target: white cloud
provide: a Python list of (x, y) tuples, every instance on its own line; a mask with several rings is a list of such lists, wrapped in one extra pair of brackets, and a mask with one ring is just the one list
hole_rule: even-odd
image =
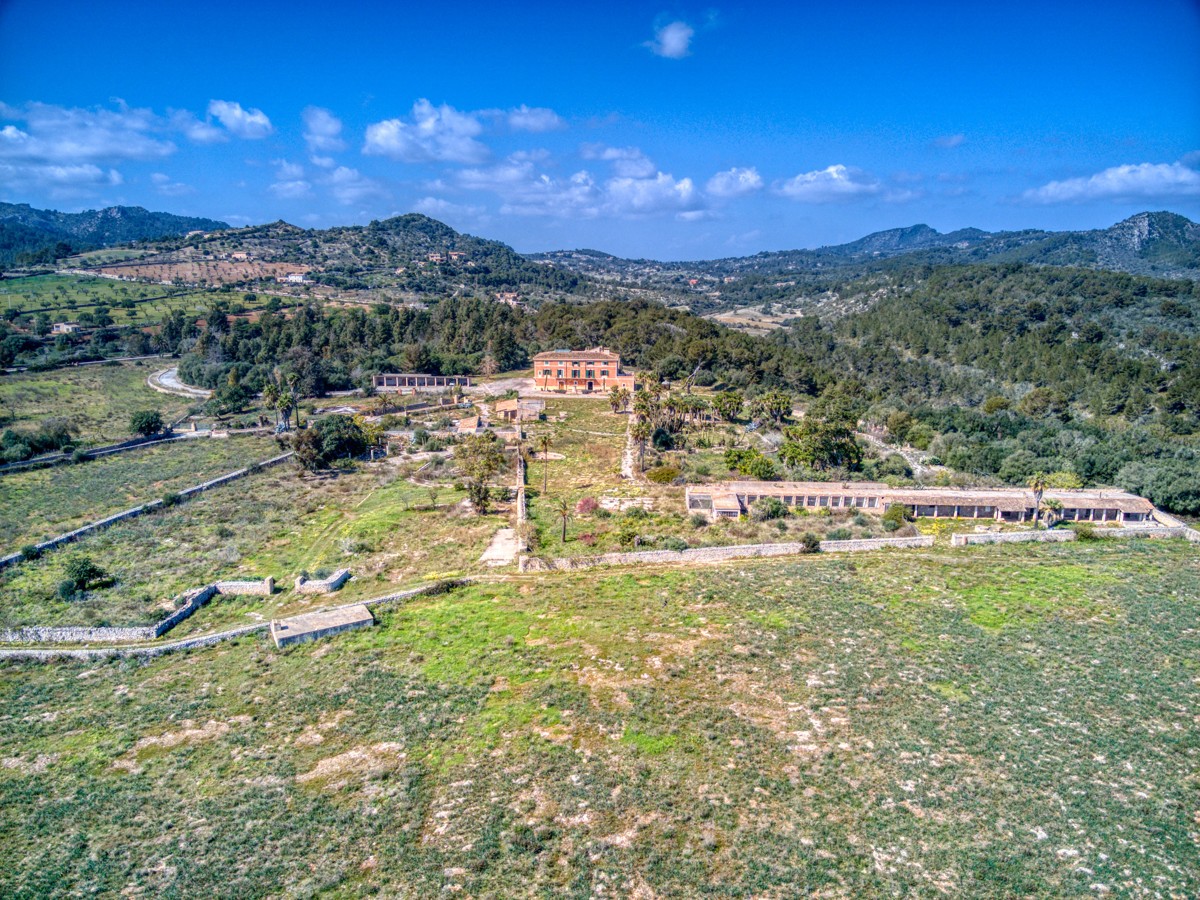
[(310, 195), (312, 183), (306, 179), (303, 166), (284, 159), (276, 159), (271, 162), (276, 168), (276, 180), (269, 186), (269, 190), (277, 197), (281, 199), (296, 199)]
[(643, 44), (655, 54), (669, 59), (680, 59), (688, 55), (691, 40), (695, 33), (693, 28), (684, 21), (674, 21), (656, 30), (654, 39)]
[(690, 178), (676, 179), (670, 174), (659, 172), (643, 176), (619, 175), (601, 183), (584, 169), (564, 178), (538, 171), (534, 160), (515, 154), (497, 165), (483, 169), (467, 169), (457, 174), (456, 185), (464, 190), (495, 192), (503, 202), (500, 210), (502, 214), (580, 218), (593, 218), (603, 214), (618, 217), (637, 217), (674, 213), (681, 216), (703, 208), (702, 197)]
[(303, 109), (302, 116), (305, 127), (304, 138), (310, 154), (315, 155), (339, 152), (345, 149), (345, 143), (340, 137), (343, 126), (342, 122), (327, 109), (312, 106)]
[(273, 133), (274, 128), (266, 114), (258, 108), (244, 109), (238, 102), (221, 100), (211, 100), (207, 109), (209, 115), (215, 117), (231, 134), (244, 139), (262, 139)]
[(961, 133), (957, 133), (938, 137), (934, 140), (934, 144), (940, 148), (951, 149), (962, 145), (965, 141), (965, 135)]
[(614, 173), (619, 177), (644, 178), (654, 174), (657, 170), (655, 164), (637, 147), (609, 147), (602, 144), (584, 144), (580, 149), (581, 156), (585, 159), (607, 161), (612, 163)]
[(91, 162), (156, 159), (171, 155), (177, 149), (173, 143), (154, 136), (164, 125), (150, 110), (129, 108), (122, 103), (115, 109), (66, 108), (42, 103), (30, 103), (20, 110), (6, 106), (2, 117), (26, 123), (24, 129), (11, 124), (0, 127), (0, 158), (36, 164), (74, 164)]
[(435, 218), (444, 219), (452, 218), (460, 220), (469, 219), (476, 220), (486, 211), (483, 206), (457, 204), (437, 197), (428, 196), (420, 199), (413, 205), (413, 210)]
[(169, 175), (162, 173), (153, 173), (150, 177), (151, 181), (155, 186), (157, 191), (160, 195), (172, 197), (185, 195), (194, 191), (194, 188), (184, 183), (173, 181)]
[(482, 126), (474, 114), (461, 112), (445, 104), (436, 108), (425, 98), (414, 103), (410, 120), (388, 119), (368, 126), (363, 152), (369, 155), (380, 155), (404, 162), (445, 162), (475, 164), (485, 161), (490, 154), (487, 147), (475, 139), (482, 131)]
[(1094, 175), (1050, 182), (1038, 188), (1026, 191), (1023, 196), (1025, 200), (1040, 203), (1078, 202), (1103, 199), (1166, 199), (1200, 195), (1200, 171), (1178, 162), (1171, 163), (1124, 165), (1108, 168)]
[(536, 133), (542, 133), (563, 128), (566, 124), (553, 109), (537, 107), (532, 108), (523, 104), (507, 112), (507, 120), (509, 127), (515, 131), (526, 131)]
[(228, 141), (228, 134), (220, 128), (214, 125), (209, 121), (202, 121), (193, 113), (187, 110), (169, 110), (169, 118), (170, 124), (173, 129), (182, 133), (193, 143), (200, 144), (210, 144)]
[(335, 169), (323, 182), (337, 201), (345, 205), (350, 205), (372, 196), (387, 196), (386, 192), (378, 182), (363, 175), (356, 169), (342, 166)]
[(754, 167), (744, 168), (733, 167), (728, 170), (717, 173), (709, 179), (706, 185), (706, 191), (709, 195), (723, 199), (733, 198), (752, 193), (762, 188), (763, 184), (762, 178)]
[(881, 186), (877, 180), (861, 170), (836, 163), (824, 169), (799, 174), (777, 185), (777, 193), (794, 200), (813, 203), (832, 202), (877, 194), (881, 191)]

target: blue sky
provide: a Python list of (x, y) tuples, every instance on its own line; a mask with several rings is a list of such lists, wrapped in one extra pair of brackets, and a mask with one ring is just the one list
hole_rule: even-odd
[(67, 210), (125, 203), (247, 224), (282, 219), (304, 226), (359, 223), (415, 210), (527, 251), (588, 246), (630, 257), (703, 258), (838, 243), (872, 231), (923, 222), (940, 229), (1101, 228), (1143, 209), (1170, 209), (1200, 221), (1200, 4), (1192, 2), (917, 3), (680, 5), (632, 2), (528, 4), (513, 10), (494, 3), (54, 3), (0, 0), (0, 199)]

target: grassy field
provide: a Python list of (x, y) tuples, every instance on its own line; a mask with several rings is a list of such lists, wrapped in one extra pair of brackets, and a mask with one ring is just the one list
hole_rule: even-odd
[(255, 437), (239, 437), (226, 440), (192, 439), (103, 457), (87, 463), (19, 472), (0, 477), (0, 552), (6, 552), (65, 532), (102, 517), (277, 455), (281, 451), (273, 440)]
[(115, 325), (157, 325), (163, 316), (180, 309), (192, 316), (202, 316), (216, 297), (222, 297), (231, 303), (241, 304), (248, 312), (263, 307), (269, 298), (262, 295), (248, 303), (242, 293), (219, 294), (210, 291), (186, 290), (162, 285), (125, 282), (112, 279), (69, 275), (47, 275), (0, 282), (0, 312), (14, 308), (31, 315), (44, 313), (56, 322), (76, 322), (82, 312), (95, 312), (98, 306), (106, 307)]
[(132, 412), (144, 409), (158, 409), (166, 422), (175, 420), (197, 401), (153, 391), (146, 383), (147, 377), (158, 368), (166, 368), (166, 360), (160, 364), (155, 362), (89, 366), (0, 376), (0, 419), (6, 427), (30, 429), (46, 418), (64, 417), (79, 429), (79, 438), (86, 443), (104, 443), (130, 438), (129, 419)]
[[(171, 636), (290, 614), (330, 601), (319, 595), (295, 595), (290, 588), (301, 571), (313, 576), (348, 566), (356, 576), (335, 598), (340, 603), (448, 574), (480, 570), (478, 561), (496, 529), (506, 524), (504, 515), (474, 516), (459, 505), (465, 495), (447, 486), (439, 488), (436, 507), (432, 507), (428, 488), (407, 482), (390, 462), (352, 472), (302, 480), (291, 466), (278, 467), (208, 493), (172, 509), (121, 523), (67, 548), (0, 573), (0, 625), (143, 624), (162, 618), (165, 602), (183, 590), (220, 578), (275, 578), (284, 591), (269, 599), (219, 600), (189, 620)], [(84, 599), (66, 602), (54, 593), (70, 558), (85, 553), (116, 581), (111, 587), (89, 591)]]
[(469, 897), (1192, 897), (1200, 893), (1196, 814), (1200, 559), (1188, 544), (1147, 541), (751, 562), (707, 569), (549, 575), (485, 584), (379, 611), (379, 627), (277, 653), (261, 638), (146, 663), (6, 665), (0, 674), (0, 895), (431, 897), (458, 891)]

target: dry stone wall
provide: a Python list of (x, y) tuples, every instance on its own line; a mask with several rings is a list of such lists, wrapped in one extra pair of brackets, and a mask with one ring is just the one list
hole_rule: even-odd
[[(594, 556), (570, 558), (545, 558), (521, 556), (518, 561), (519, 571), (570, 571), (608, 565), (629, 565), (663, 563), (704, 563), (743, 558), (787, 556), (809, 552), (803, 543), (785, 543), (693, 548), (681, 551), (664, 550), (605, 554)], [(836, 541), (822, 541), (820, 547), (823, 552), (857, 552), (891, 548), (916, 548), (933, 546), (934, 540), (931, 535), (907, 538), (888, 538)]]
[(302, 575), (295, 580), (295, 591), (303, 594), (318, 594), (331, 593), (340, 589), (351, 576), (350, 570), (342, 569), (325, 579), (317, 580), (311, 580)]
[(1073, 531), (1026, 531), (971, 534), (955, 534), (951, 536), (951, 546), (1031, 542), (1060, 542), (1073, 541), (1077, 539), (1077, 534)]
[[(55, 549), (120, 522), (128, 520), (162, 508), (164, 503), (159, 499), (122, 511), (35, 545), (35, 549), (40, 553)], [(293, 454), (289, 452), (265, 461), (210, 480), (179, 492), (180, 498), (187, 499), (214, 488), (245, 477), (261, 470), (278, 465), (290, 458)], [(22, 561), (22, 553), (16, 552), (0, 558), (0, 570)]]

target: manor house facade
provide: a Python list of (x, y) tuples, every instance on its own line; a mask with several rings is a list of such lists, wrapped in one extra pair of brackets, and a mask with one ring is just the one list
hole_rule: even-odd
[(533, 360), (535, 385), (539, 390), (575, 393), (609, 392), (615, 387), (623, 387), (632, 393), (635, 389), (635, 375), (621, 371), (619, 355), (602, 346), (585, 351), (555, 350), (537, 354)]

